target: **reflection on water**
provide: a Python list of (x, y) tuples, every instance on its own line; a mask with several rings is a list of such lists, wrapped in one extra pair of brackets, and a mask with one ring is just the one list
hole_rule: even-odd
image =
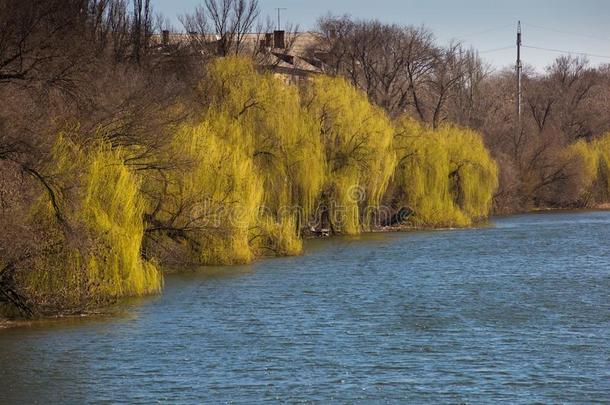
[(92, 318), (33, 323), (29, 326), (0, 330), (0, 403), (165, 402), (256, 402), (264, 400), (338, 402), (370, 401), (393, 402), (590, 402), (610, 399), (610, 233), (610, 212), (523, 215), (496, 219), (493, 227), (467, 230), (382, 234), (309, 242), (304, 257), (274, 259), (247, 266), (210, 268), (168, 276), (163, 296), (123, 302), (109, 315)]

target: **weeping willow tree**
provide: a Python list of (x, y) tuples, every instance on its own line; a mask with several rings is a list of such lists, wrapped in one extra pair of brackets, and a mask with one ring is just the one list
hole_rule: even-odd
[(319, 204), (324, 208), (320, 210), (322, 223), (328, 223), (333, 232), (356, 234), (370, 225), (370, 215), (373, 209), (378, 206), (393, 173), (395, 162), (395, 154), (392, 148), (393, 129), (389, 119), (383, 110), (371, 104), (364, 93), (358, 90), (343, 79), (320, 76), (315, 78), (306, 90), (305, 103), (308, 113), (316, 119), (324, 153), (325, 167), (325, 180)]
[[(233, 57), (215, 61), (209, 68), (204, 92), (210, 100), (212, 106), (206, 113), (206, 119), (211, 120), (219, 113), (231, 118), (243, 128), (243, 137), (228, 140), (234, 143), (243, 146), (244, 150), (254, 161), (257, 173), (263, 179), (263, 207), (269, 216), (263, 222), (271, 220), (291, 226), (294, 232), (305, 217), (309, 217), (324, 180), (324, 166), (323, 151), (316, 121), (302, 109), (299, 92), (296, 87), (285, 83), (269, 73), (258, 72), (250, 59)], [(287, 215), (293, 209), (293, 215)]]
[(410, 119), (402, 119), (397, 124), (394, 146), (399, 157), (394, 182), (396, 197), (400, 204), (410, 207), (414, 212), (411, 221), (418, 226), (468, 226), (475, 220), (486, 217), (490, 211), (493, 194), (497, 186), (497, 167), (485, 147), (480, 136), (476, 132), (448, 125), (442, 126), (435, 130), (425, 127)]
[(610, 202), (610, 132), (601, 137), (590, 142), (584, 140), (580, 140), (566, 148), (565, 158), (569, 161), (575, 161), (579, 164), (575, 174), (578, 178), (577, 182), (578, 184), (577, 197), (575, 203), (580, 206), (588, 206), (597, 204)]
[(251, 246), (257, 255), (274, 254), (283, 255), (299, 254), (302, 249), (300, 229), (305, 219), (309, 217), (323, 181), (324, 169), (321, 145), (314, 120), (302, 111), (298, 89), (283, 82), (271, 74), (257, 71), (251, 60), (238, 57), (232, 57), (217, 60), (209, 66), (207, 78), (204, 82), (204, 94), (209, 98), (210, 106), (204, 115), (204, 120), (215, 121), (219, 115), (241, 128), (241, 133), (228, 133), (226, 140), (232, 145), (237, 145), (252, 162), (253, 166), (252, 174), (261, 180), (262, 197), (258, 221), (250, 227)]
[(610, 133), (606, 133), (603, 137), (599, 139), (595, 142), (595, 146), (599, 153), (599, 157), (598, 180), (600, 184), (601, 191), (600, 196), (600, 202), (610, 202)]
[(210, 64), (200, 88), (206, 107), (194, 123), (186, 123), (179, 128), (172, 144), (171, 153), (190, 161), (186, 169), (173, 172), (147, 186), (148, 195), (159, 195), (159, 190), (164, 190), (160, 198), (152, 198), (149, 218), (153, 225), (148, 233), (157, 241), (162, 234), (185, 246), (195, 262), (207, 264), (243, 263), (263, 255), (289, 255), (301, 253), (302, 247), (300, 231), (305, 219), (309, 217), (323, 181), (324, 163), (321, 144), (315, 121), (302, 111), (298, 89), (286, 84), (269, 74), (258, 72), (249, 58), (229, 57), (216, 60)]
[(77, 310), (127, 296), (138, 296), (159, 292), (162, 286), (162, 275), (153, 262), (143, 259), (141, 253), (144, 228), (143, 222), (144, 202), (140, 193), (140, 179), (124, 165), (122, 151), (102, 141), (85, 148), (79, 146), (64, 135), (60, 135), (53, 150), (53, 171), (63, 174), (59, 180), (61, 189), (70, 190), (70, 201), (65, 203), (64, 224), (58, 224), (53, 208), (47, 198), (41, 197), (39, 206), (34, 209), (31, 220), (43, 228), (47, 238), (54, 239), (54, 250), (32, 260), (32, 267), (18, 274), (18, 284), (22, 287), (24, 295), (42, 311)]
[[(244, 137), (243, 128), (227, 116), (219, 115), (212, 121), (205, 121), (196, 125), (184, 125), (176, 133), (171, 145), (172, 153), (185, 160), (180, 169), (169, 172), (161, 178), (149, 178), (144, 188), (146, 195), (156, 195), (149, 206), (147, 217), (149, 224), (147, 234), (157, 245), (156, 254), (163, 254), (158, 251), (159, 246), (167, 246), (166, 237), (184, 248), (176, 253), (189, 255), (193, 263), (210, 264), (224, 264), (245, 263), (251, 261), (253, 256), (249, 241), (250, 229), (257, 225), (258, 213), (262, 198), (262, 182), (255, 172), (252, 160), (244, 149), (243, 144), (234, 144), (229, 140)], [(162, 189), (162, 195), (153, 193)]]

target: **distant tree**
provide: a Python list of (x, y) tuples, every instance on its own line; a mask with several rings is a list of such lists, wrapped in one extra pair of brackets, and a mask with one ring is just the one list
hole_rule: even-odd
[(153, 25), (153, 14), (150, 0), (133, 0), (132, 29), (132, 57), (135, 62), (140, 63), (143, 55), (147, 52), (150, 45), (150, 39), (152, 35)]
[(322, 54), (329, 73), (346, 77), (356, 86), (366, 92), (369, 98), (385, 109), (394, 117), (406, 113), (413, 115), (422, 121), (431, 123), (435, 127), (450, 117), (452, 109), (455, 110), (453, 103), (461, 95), (462, 109), (466, 100), (464, 96), (469, 89), (471, 99), (477, 94), (472, 86), (478, 86), (485, 73), (485, 69), (477, 55), (472, 51), (467, 51), (458, 43), (453, 43), (446, 47), (439, 47), (434, 42), (432, 33), (424, 27), (418, 27), (384, 24), (377, 21), (354, 21), (347, 17), (325, 17), (318, 21), (318, 29), (322, 35), (321, 43), (314, 45), (313, 53)]
[[(186, 14), (180, 17), (181, 22), (200, 52), (208, 52), (209, 42), (215, 42), (216, 46), (212, 53), (222, 56), (226, 56), (230, 54), (238, 54), (242, 51), (245, 35), (251, 31), (259, 15), (258, 0), (205, 0), (204, 5), (197, 6), (193, 14)], [(210, 41), (210, 34), (217, 36), (214, 41)]]

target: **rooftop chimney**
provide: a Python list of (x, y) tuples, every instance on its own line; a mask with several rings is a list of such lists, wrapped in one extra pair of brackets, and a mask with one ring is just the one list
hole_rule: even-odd
[(274, 46), (275, 48), (284, 49), (285, 47), (285, 31), (281, 30), (277, 30), (273, 32), (274, 40)]

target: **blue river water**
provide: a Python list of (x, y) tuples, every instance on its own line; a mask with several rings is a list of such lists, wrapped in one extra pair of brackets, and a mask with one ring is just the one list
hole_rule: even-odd
[(610, 212), (567, 212), (494, 218), (489, 225), (478, 229), (380, 234), (308, 242), (304, 256), (266, 260), (249, 266), (201, 269), (167, 277), (164, 295), (122, 303), (113, 315), (87, 319), (46, 322), (0, 330), (0, 403), (257, 403), (261, 402), (316, 403), (577, 403), (610, 402)]

